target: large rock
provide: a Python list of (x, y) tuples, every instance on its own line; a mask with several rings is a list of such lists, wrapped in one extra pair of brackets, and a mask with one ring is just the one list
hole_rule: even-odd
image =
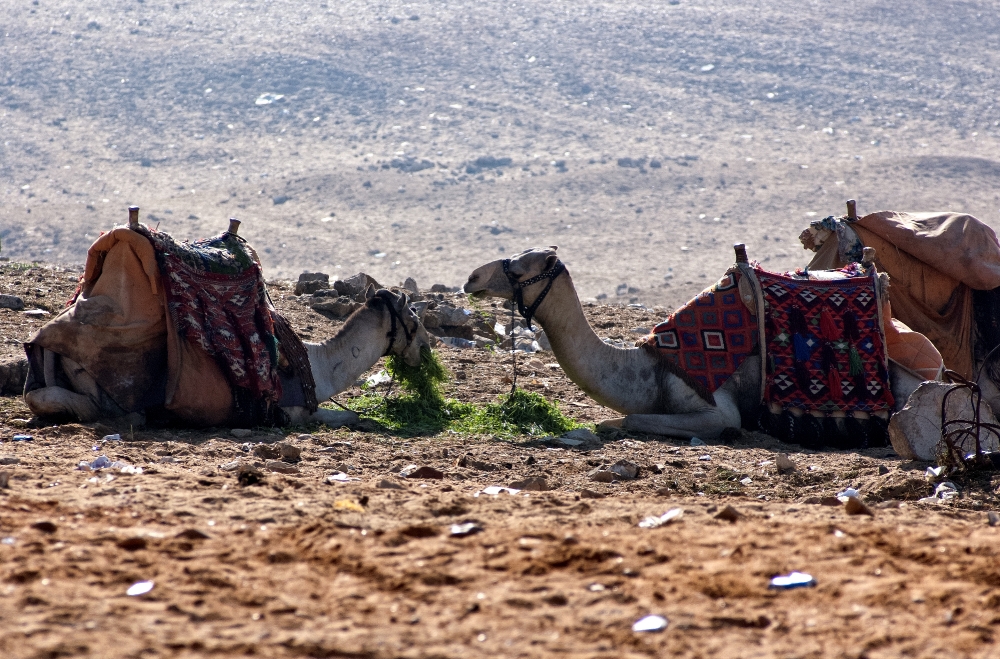
[(23, 393), (25, 382), (28, 372), (28, 361), (24, 358), (20, 358), (0, 363), (0, 395), (20, 395)]
[(319, 290), (329, 288), (329, 275), (322, 273), (318, 273), (302, 272), (299, 277), (294, 290), (295, 295), (311, 294)]
[(17, 311), (23, 310), (25, 305), (22, 299), (16, 295), (4, 294), (0, 294), (0, 307)]
[(333, 287), (342, 295), (350, 297), (358, 301), (364, 301), (360, 298), (371, 284), (377, 290), (381, 288), (380, 284), (372, 277), (362, 272), (354, 275), (344, 280), (335, 281)]
[(346, 296), (342, 296), (334, 299), (323, 297), (310, 299), (310, 305), (312, 309), (324, 315), (328, 315), (337, 319), (345, 318), (363, 305)]
[[(956, 385), (933, 381), (921, 383), (907, 401), (906, 405), (891, 418), (889, 425), (889, 437), (895, 451), (903, 458), (933, 461), (947, 451), (941, 436), (941, 407), (945, 394), (952, 389), (958, 389), (947, 398), (946, 421), (960, 420), (970, 421), (975, 417), (971, 391)], [(982, 449), (988, 451), (998, 451), (998, 442), (992, 433), (982, 430), (979, 434)], [(980, 409), (980, 421), (986, 423), (998, 423), (988, 403), (982, 401)], [(963, 453), (975, 451), (975, 438), (970, 434), (961, 445)], [(967, 423), (949, 425), (949, 430), (971, 427)]]

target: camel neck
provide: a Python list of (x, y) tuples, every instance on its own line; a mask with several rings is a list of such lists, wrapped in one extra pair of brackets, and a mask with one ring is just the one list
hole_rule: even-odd
[(624, 413), (646, 412), (656, 410), (658, 403), (653, 359), (644, 351), (634, 348), (621, 349), (604, 343), (592, 329), (585, 315), (569, 273), (565, 272), (555, 280), (551, 290), (536, 312), (537, 319), (544, 329), (558, 361), (568, 377), (601, 404)]
[(320, 344), (305, 343), (309, 357), (311, 370), (316, 384), (316, 396), (318, 401), (323, 402), (348, 388), (386, 352), (389, 343), (384, 315), (367, 307), (349, 318), (347, 322), (335, 336)]

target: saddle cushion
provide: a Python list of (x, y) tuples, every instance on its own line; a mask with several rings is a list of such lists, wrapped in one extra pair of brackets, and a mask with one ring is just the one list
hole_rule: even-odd
[(764, 326), (766, 350), (765, 402), (787, 409), (794, 408), (825, 413), (842, 412), (879, 412), (891, 410), (894, 402), (889, 385), (886, 344), (883, 332), (879, 285), (876, 272), (866, 273), (855, 263), (839, 272), (839, 278), (831, 279), (826, 272), (821, 279), (771, 273), (758, 268), (754, 269), (764, 301)]
[(739, 271), (727, 275), (669, 316), (667, 320), (657, 325), (645, 340), (646, 346), (656, 349), (662, 357), (683, 371), (689, 378), (709, 392), (713, 392), (724, 384), (740, 366), (756, 350), (758, 332), (757, 319), (741, 298), (739, 286)]

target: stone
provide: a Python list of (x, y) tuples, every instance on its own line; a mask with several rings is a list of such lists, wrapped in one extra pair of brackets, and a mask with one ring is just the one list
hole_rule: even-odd
[(369, 286), (373, 286), (377, 290), (383, 287), (372, 277), (362, 272), (360, 272), (344, 280), (339, 280), (334, 282), (333, 287), (341, 294), (352, 298), (358, 301), (362, 301), (360, 298), (365, 292)]
[(633, 480), (637, 478), (640, 472), (640, 467), (636, 464), (626, 460), (622, 459), (607, 468), (621, 480)]
[(16, 311), (20, 311), (24, 309), (24, 303), (22, 299), (16, 295), (4, 294), (0, 294), (0, 308), (10, 309)]
[(1000, 525), (1000, 514), (991, 510), (987, 515), (987, 519), (989, 526), (994, 527)]
[(510, 483), (508, 487), (513, 489), (517, 489), (525, 491), (549, 491), (553, 489), (549, 484), (545, 477), (539, 477), (530, 477)]
[(402, 288), (410, 292), (415, 294), (419, 294), (419, 289), (416, 281), (411, 277), (407, 277), (403, 283)]
[[(941, 405), (946, 392), (959, 386), (936, 381), (927, 381), (920, 384), (909, 398), (905, 406), (890, 419), (889, 435), (893, 448), (902, 458), (930, 461), (936, 460), (947, 449), (941, 438)], [(946, 420), (972, 420), (974, 416), (971, 391), (963, 388), (948, 396)], [(1000, 447), (995, 434), (981, 429), (979, 438), (983, 451), (997, 451)], [(980, 411), (980, 422), (996, 424), (997, 420), (987, 401), (982, 401)], [(964, 453), (975, 451), (975, 438), (969, 434), (959, 448)], [(969, 426), (965, 424), (951, 424), (950, 429), (955, 430)]]
[(866, 515), (874, 517), (874, 511), (858, 498), (854, 496), (849, 496), (845, 504), (845, 512), (849, 515)]
[(780, 474), (785, 474), (793, 472), (796, 470), (796, 464), (789, 458), (787, 454), (782, 453), (777, 456), (775, 460), (776, 468)]
[(245, 487), (262, 483), (264, 479), (263, 473), (256, 467), (250, 464), (242, 463), (237, 467), (236, 472), (237, 481), (240, 485)]
[(265, 467), (268, 471), (285, 474), (299, 474), (299, 466), (276, 460), (270, 460), (265, 463)]
[(0, 472), (0, 489), (5, 489), (9, 488), (9, 481), (11, 474), (9, 471), (4, 470)]
[(289, 463), (300, 461), (301, 449), (284, 441), (276, 444), (260, 444), (254, 447), (253, 454), (261, 459), (280, 460)]
[(566, 439), (578, 441), (585, 443), (588, 442), (595, 442), (599, 441), (599, 437), (592, 431), (587, 428), (577, 428), (562, 435), (559, 439)]
[(248, 429), (240, 428), (235, 428), (230, 431), (231, 435), (237, 438), (244, 438), (248, 437), (252, 434), (252, 430)]
[(431, 285), (431, 292), (440, 293), (444, 293), (451, 292), (451, 288), (445, 285), (438, 283)]
[(429, 466), (424, 466), (410, 465), (403, 468), (399, 473), (401, 477), (417, 479), (443, 479), (445, 475), (441, 471)]
[(481, 471), (488, 471), (486, 472), (496, 471), (498, 467), (490, 463), (479, 461), (474, 458), (470, 455), (466, 454), (455, 461), (455, 466), (459, 467), (472, 468)]
[(459, 327), (471, 324), (473, 317), (470, 310), (450, 305), (440, 304), (434, 308), (428, 308), (423, 317), (423, 322), (426, 328), (434, 329), (440, 327)]
[(57, 530), (57, 525), (50, 521), (40, 521), (35, 523), (31, 524), (31, 528), (35, 529), (43, 533), (52, 534)]
[(313, 310), (338, 319), (348, 317), (355, 311), (363, 306), (362, 303), (353, 300), (345, 295), (334, 299), (324, 298), (310, 298), (309, 303)]
[(717, 519), (734, 523), (738, 521), (745, 516), (737, 510), (732, 505), (727, 505), (713, 517)]
[(294, 293), (297, 296), (305, 294), (311, 294), (318, 290), (329, 288), (329, 275), (322, 273), (316, 273), (304, 272), (299, 275), (298, 280), (295, 286)]
[(174, 538), (190, 540), (197, 540), (210, 539), (209, 535), (200, 530), (192, 528), (189, 528), (177, 534)]
[(615, 481), (615, 475), (610, 471), (598, 468), (588, 474), (588, 479), (595, 482), (608, 483)]
[(9, 360), (0, 363), (0, 395), (21, 396), (23, 392), (28, 372), (28, 363), (27, 359), (22, 357)]
[(382, 489), (405, 490), (407, 489), (399, 484), (387, 479), (382, 479), (376, 486), (377, 488)]
[(588, 499), (598, 499), (607, 497), (605, 494), (595, 491), (584, 488), (585, 489), (581, 489), (579, 493), (581, 498)]
[(0, 458), (0, 465), (15, 465), (20, 464), (20, 459), (16, 457), (10, 456), (7, 456)]

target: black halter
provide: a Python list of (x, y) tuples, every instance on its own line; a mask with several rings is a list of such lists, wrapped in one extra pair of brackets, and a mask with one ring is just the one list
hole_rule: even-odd
[(395, 300), (391, 292), (383, 289), (375, 293), (375, 297), (380, 298), (385, 304), (389, 311), (391, 322), (390, 331), (386, 334), (389, 341), (386, 351), (383, 356), (390, 354), (397, 338), (398, 332), (398, 327), (402, 327), (406, 341), (404, 348), (409, 346), (412, 342), (414, 337), (414, 332), (409, 329), (401, 315), (394, 306)]
[[(504, 273), (508, 279), (513, 289), (513, 300), (516, 304), (519, 312), (525, 320), (528, 329), (532, 328), (531, 319), (547, 295), (551, 288), (555, 279), (565, 271), (565, 266), (558, 258), (551, 268), (535, 276), (520, 282), (517, 277), (510, 272), (510, 258), (502, 261)], [(547, 279), (548, 283), (530, 306), (525, 308), (523, 294), (524, 288)]]

